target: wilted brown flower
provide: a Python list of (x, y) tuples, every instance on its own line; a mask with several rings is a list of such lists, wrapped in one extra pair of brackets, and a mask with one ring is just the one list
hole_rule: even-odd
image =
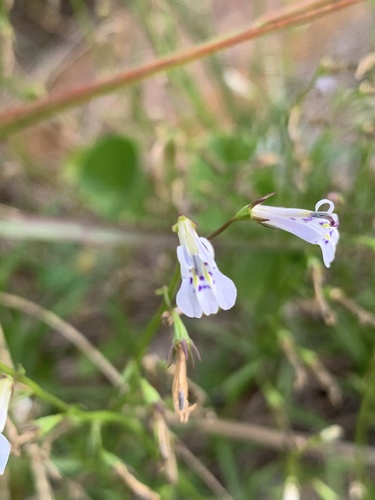
[(172, 394), (175, 413), (179, 415), (180, 423), (187, 423), (191, 413), (196, 408), (196, 404), (189, 406), (188, 395), (187, 365), (186, 367), (187, 359), (186, 350), (181, 342), (177, 342), (174, 347), (175, 361), (175, 369), (172, 387)]

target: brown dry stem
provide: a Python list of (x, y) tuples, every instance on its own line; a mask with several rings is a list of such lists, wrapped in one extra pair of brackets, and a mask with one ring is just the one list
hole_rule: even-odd
[(149, 488), (148, 486), (141, 482), (132, 474), (130, 472), (124, 463), (119, 461), (112, 465), (113, 470), (117, 475), (137, 496), (143, 500), (160, 500), (160, 495)]
[(335, 311), (330, 307), (325, 298), (323, 288), (323, 277), (322, 266), (319, 264), (312, 266), (312, 276), (313, 284), (315, 295), (315, 299), (318, 305), (322, 315), (324, 322), (329, 326), (335, 325), (337, 321), (337, 317)]
[(326, 392), (329, 399), (332, 405), (337, 407), (341, 405), (343, 398), (341, 389), (335, 378), (326, 368), (316, 355), (314, 358), (308, 365), (318, 382), (321, 386)]
[(37, 497), (41, 500), (54, 500), (55, 497), (49, 480), (47, 470), (44, 461), (44, 455), (38, 445), (34, 444), (30, 444), (27, 448), (27, 451), (30, 457), (31, 470), (34, 477), (34, 480), (37, 493)]
[(359, 324), (371, 326), (375, 328), (375, 315), (360, 306), (346, 296), (343, 290), (338, 288), (333, 288), (330, 293), (330, 298), (343, 306), (347, 309), (354, 315), (358, 318)]
[(295, 379), (293, 385), (294, 389), (298, 391), (302, 390), (306, 385), (309, 377), (306, 369), (303, 363), (298, 356), (295, 347), (294, 343), (290, 336), (284, 336), (280, 340), (280, 344), (282, 349), (295, 371)]
[(163, 471), (167, 479), (171, 484), (175, 484), (178, 479), (178, 472), (176, 458), (173, 444), (172, 443), (172, 435), (168, 427), (162, 412), (156, 407), (153, 412), (152, 417), (152, 423), (154, 431), (158, 444), (161, 457), (163, 461)]
[(101, 353), (90, 341), (85, 338), (83, 334), (70, 324), (63, 320), (53, 312), (45, 309), (33, 302), (16, 295), (0, 292), (0, 304), (7, 307), (19, 310), (34, 317), (48, 325), (59, 333), (65, 338), (79, 349), (103, 374), (113, 385), (123, 390), (125, 389), (124, 383), (119, 372)]
[(175, 369), (172, 386), (172, 395), (175, 413), (179, 416), (180, 423), (188, 423), (191, 412), (195, 410), (198, 404), (189, 405), (188, 396), (189, 390), (187, 376), (187, 361), (185, 353), (181, 344), (179, 342), (175, 347), (175, 359), (176, 357)]
[(233, 500), (233, 498), (221, 484), (216, 478), (188, 448), (181, 442), (177, 441), (176, 444), (176, 452), (185, 462), (196, 474), (211, 490), (215, 494), (215, 498), (222, 500)]
[(0, 136), (6, 135), (51, 117), (63, 111), (88, 102), (94, 98), (108, 94), (135, 83), (140, 82), (158, 73), (175, 68), (239, 44), (285, 28), (299, 25), (310, 22), (317, 18), (363, 2), (365, 0), (353, 0), (321, 1), (302, 1), (296, 4), (276, 10), (256, 21), (247, 29), (236, 34), (218, 38), (196, 46), (158, 59), (119, 74), (106, 80), (93, 83), (61, 93), (52, 94), (31, 103), (14, 108), (6, 110), (0, 114)]
[(298, 451), (305, 455), (323, 459), (327, 457), (328, 451), (331, 457), (336, 456), (351, 462), (358, 460), (358, 455), (368, 465), (375, 466), (375, 448), (371, 446), (361, 446), (348, 441), (343, 441), (317, 442), (315, 434), (286, 432), (257, 425), (242, 422), (230, 421), (213, 418), (207, 418), (205, 419), (194, 419), (193, 425), (196, 430), (209, 435), (214, 435), (223, 437), (237, 441), (254, 443), (267, 448), (280, 451)]

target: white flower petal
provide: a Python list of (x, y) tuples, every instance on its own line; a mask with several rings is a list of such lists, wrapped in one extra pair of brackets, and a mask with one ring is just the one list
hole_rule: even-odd
[(205, 249), (208, 253), (208, 257), (210, 257), (209, 261), (210, 260), (213, 261), (215, 254), (214, 249), (211, 243), (207, 238), (201, 237), (200, 238), (201, 242), (205, 248)]
[(177, 256), (180, 263), (180, 267), (182, 279), (182, 283), (176, 297), (176, 301), (177, 305), (183, 313), (189, 317), (195, 317), (200, 318), (202, 315), (202, 309), (197, 299), (196, 293), (194, 288), (192, 275), (193, 261), (191, 257), (187, 253), (184, 247), (178, 245), (177, 250)]
[(186, 249), (182, 246), (178, 246), (176, 250), (177, 254), (178, 261), (180, 262), (181, 272), (182, 276), (189, 276), (190, 270), (193, 266), (193, 260), (191, 256), (187, 253)]
[(197, 299), (196, 293), (194, 287), (184, 278), (183, 278), (181, 286), (176, 296), (176, 303), (180, 310), (187, 316), (193, 318), (193, 317), (200, 318), (203, 312), (202, 308)]
[(273, 216), (280, 216), (284, 218), (295, 218), (310, 217), (311, 211), (304, 209), (287, 208), (281, 207), (276, 207), (258, 204), (251, 209), (251, 213), (252, 217), (256, 217), (260, 219), (264, 218), (267, 219)]
[(218, 268), (214, 273), (214, 277), (216, 290), (216, 297), (219, 305), (222, 310), (227, 310), (233, 307), (235, 303), (237, 295), (237, 290), (235, 286), (233, 281), (222, 273)]
[(219, 307), (215, 292), (210, 284), (199, 284), (200, 289), (198, 289), (197, 296), (198, 296), (198, 300), (202, 308), (204, 314), (207, 315), (214, 314), (218, 312)]
[(330, 240), (325, 239), (319, 243), (322, 250), (324, 264), (329, 268), (332, 261), (334, 260), (336, 248), (337, 243), (339, 239), (339, 231), (335, 228), (331, 228)]
[(312, 244), (317, 244), (321, 247), (323, 255), (323, 260), (326, 267), (330, 267), (331, 262), (334, 260), (335, 248), (339, 238), (339, 234), (337, 228), (331, 226), (326, 227), (327, 224), (320, 219), (311, 218), (311, 221), (307, 218), (292, 220), (279, 217), (274, 217), (267, 223), (277, 228), (279, 228), (291, 233)]
[(6, 422), (8, 411), (9, 404), (13, 386), (13, 378), (9, 376), (3, 375), (5, 376), (0, 377), (0, 432), (2, 432), (4, 428)]
[(10, 452), (10, 444), (3, 434), (0, 434), (0, 475), (2, 475), (3, 474), (9, 458)]
[(315, 220), (311, 217), (308, 221), (308, 218), (291, 220), (293, 219), (285, 218), (278, 216), (273, 216), (264, 224), (287, 231), (312, 244), (318, 244), (324, 237), (328, 230), (319, 224), (318, 219)]
[(321, 247), (323, 256), (323, 261), (326, 267), (329, 268), (331, 263), (334, 259), (335, 252), (335, 248), (331, 245), (329, 245), (329, 242), (323, 241), (325, 242), (320, 242), (319, 245)]

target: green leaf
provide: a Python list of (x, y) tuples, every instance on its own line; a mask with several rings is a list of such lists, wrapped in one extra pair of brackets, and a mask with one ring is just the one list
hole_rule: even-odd
[(43, 417), (40, 418), (36, 420), (36, 424), (37, 424), (39, 428), (40, 436), (43, 436), (47, 434), (51, 431), (65, 418), (64, 415), (58, 414), (54, 414), (56, 415), (51, 415)]
[(142, 172), (139, 167), (138, 149), (134, 141), (128, 137), (116, 135), (109, 135), (100, 139), (91, 147), (82, 153), (75, 156), (73, 160), (73, 175), (83, 197), (95, 212), (105, 217), (117, 219), (126, 212), (133, 213), (140, 205), (145, 180)]

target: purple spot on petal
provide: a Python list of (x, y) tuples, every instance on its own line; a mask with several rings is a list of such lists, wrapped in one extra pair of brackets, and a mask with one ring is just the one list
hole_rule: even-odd
[(313, 220), (313, 218), (311, 217), (306, 217), (301, 219), (303, 220), (301, 221), (308, 222), (309, 222)]
[(199, 280), (202, 281), (204, 281), (204, 276), (199, 276)]
[(293, 217), (288, 218), (293, 221), (297, 220)]
[(193, 279), (191, 276), (189, 281), (190, 285), (193, 283)]

